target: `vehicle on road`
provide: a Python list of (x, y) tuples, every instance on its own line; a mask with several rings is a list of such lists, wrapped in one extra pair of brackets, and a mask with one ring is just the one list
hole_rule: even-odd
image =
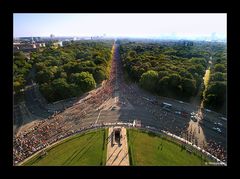
[(220, 117), (220, 119), (227, 121), (227, 118), (223, 117)]
[(179, 111), (175, 111), (176, 114), (181, 114), (181, 112)]
[(216, 125), (222, 126), (222, 123), (218, 122), (214, 122), (215, 126)]
[(221, 133), (221, 129), (216, 127), (213, 127), (212, 129), (219, 132), (220, 133)]
[(162, 102), (161, 105), (161, 107), (166, 108), (171, 108), (172, 106), (172, 104), (164, 102)]

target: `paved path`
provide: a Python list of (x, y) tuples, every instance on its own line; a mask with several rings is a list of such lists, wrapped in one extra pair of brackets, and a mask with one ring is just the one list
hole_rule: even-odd
[(126, 128), (122, 127), (121, 130), (122, 137), (121, 139), (121, 143), (122, 145), (120, 146), (117, 144), (112, 145), (112, 136), (111, 136), (113, 131), (113, 127), (110, 127), (109, 130), (108, 136), (107, 153), (107, 160), (106, 165), (109, 166), (129, 166), (129, 162), (128, 147), (127, 141)]

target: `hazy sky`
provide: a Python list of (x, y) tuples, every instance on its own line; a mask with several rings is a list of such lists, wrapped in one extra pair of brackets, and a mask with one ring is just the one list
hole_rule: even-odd
[(13, 29), (14, 37), (29, 36), (50, 36), (50, 34), (54, 34), (56, 36), (99, 36), (105, 34), (108, 36), (120, 36), (145, 37), (167, 35), (193, 36), (210, 35), (214, 33), (217, 36), (226, 37), (226, 33), (227, 29), (226, 25), (227, 21), (227, 15), (223, 13), (219, 14), (154, 14), (156, 13), (148, 14), (107, 14), (67, 14), (64, 13), (60, 14), (18, 13), (14, 13)]

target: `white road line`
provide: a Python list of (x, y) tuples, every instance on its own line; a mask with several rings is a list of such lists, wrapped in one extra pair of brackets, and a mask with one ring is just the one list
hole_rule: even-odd
[(95, 124), (97, 124), (100, 114), (102, 110), (101, 109), (98, 115), (97, 120), (96, 119)]

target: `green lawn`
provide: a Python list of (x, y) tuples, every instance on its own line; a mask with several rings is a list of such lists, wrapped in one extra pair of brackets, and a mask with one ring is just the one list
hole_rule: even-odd
[(23, 164), (29, 166), (29, 165), (40, 166), (92, 166), (96, 166), (105, 165), (106, 161), (106, 139), (108, 135), (108, 129), (102, 129), (96, 131), (88, 132), (84, 134), (79, 134), (67, 139), (60, 143), (47, 150), (47, 155), (42, 158), (38, 155)]
[[(107, 143), (108, 129), (102, 129), (95, 131), (87, 132), (83, 134), (79, 134), (64, 140), (59, 144), (47, 149), (47, 155), (43, 157), (39, 155), (36, 156), (24, 163), (23, 165), (30, 166), (101, 166), (106, 164)], [(204, 161), (197, 155), (192, 154), (188, 152), (180, 146), (173, 142), (156, 135), (152, 134), (142, 131), (134, 129), (128, 129), (127, 131), (129, 148), (130, 164), (136, 166), (192, 166), (196, 165), (199, 166), (204, 164)]]
[(146, 132), (141, 131), (133, 129), (129, 129), (127, 130), (128, 134), (128, 141), (130, 152), (130, 158), (131, 156), (130, 162), (132, 165), (139, 166), (199, 166), (204, 165), (204, 161), (201, 158), (201, 157), (188, 152), (179, 145), (171, 141), (166, 140), (159, 136), (155, 136)]

